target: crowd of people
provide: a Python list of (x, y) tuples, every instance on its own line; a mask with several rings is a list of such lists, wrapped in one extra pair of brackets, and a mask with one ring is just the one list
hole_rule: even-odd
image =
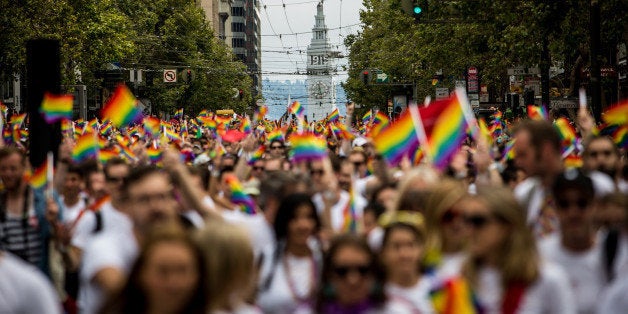
[[(73, 140), (68, 137), (59, 148), (52, 193), (30, 186), (24, 176), (28, 168), (28, 151), (10, 144), (0, 148), (0, 176), (3, 188), (0, 198), (0, 313), (443, 313), (628, 313), (628, 156), (609, 137), (593, 134), (591, 116), (581, 109), (576, 126), (582, 139), (580, 168), (565, 167), (563, 141), (552, 121), (524, 119), (504, 129), (496, 148), (468, 137), (444, 171), (406, 158), (397, 165), (388, 164), (361, 129), (353, 124), (354, 139), (327, 136), (327, 153), (324, 157), (295, 161), (288, 138), (272, 140), (257, 131), (232, 141), (221, 140), (206, 130), (182, 139), (178, 148), (164, 145), (158, 166), (146, 158), (146, 150), (154, 144), (137, 135), (130, 138), (138, 159), (112, 158), (103, 163), (92, 158), (78, 163), (71, 159)], [(489, 153), (503, 150), (508, 139), (515, 139), (513, 160)], [(241, 199), (252, 200), (253, 211), (243, 209)], [(264, 155), (251, 158), (260, 145), (266, 148)], [(351, 126), (352, 105), (348, 105), (346, 122)]]

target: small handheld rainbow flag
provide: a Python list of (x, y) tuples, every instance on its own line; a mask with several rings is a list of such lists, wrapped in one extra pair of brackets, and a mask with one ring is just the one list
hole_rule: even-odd
[(549, 116), (547, 110), (544, 106), (528, 105), (527, 108), (527, 113), (529, 118), (533, 120), (548, 120)]
[(626, 125), (619, 127), (613, 134), (613, 139), (616, 145), (621, 148), (628, 148), (628, 125)]
[(284, 130), (280, 129), (281, 128), (276, 128), (269, 133), (267, 137), (268, 141), (273, 141), (275, 140), (284, 141)]
[(355, 197), (353, 187), (353, 182), (352, 182), (348, 192), (349, 192), (349, 200), (347, 204), (343, 210), (343, 232), (356, 233), (357, 231), (357, 223)]
[(326, 120), (330, 122), (334, 122), (338, 121), (340, 116), (339, 117), (339, 112), (338, 108), (335, 108), (326, 118)]
[(625, 99), (608, 110), (603, 114), (602, 118), (607, 124), (611, 124), (622, 125), (628, 123), (628, 99)]
[(155, 147), (151, 145), (151, 146), (146, 149), (147, 154), (152, 164), (159, 162), (162, 158), (162, 153), (160, 149)]
[(73, 95), (56, 95), (46, 92), (44, 95), (40, 109), (40, 111), (43, 115), (45, 121), (49, 124), (59, 121), (63, 119), (71, 119), (72, 117)]
[(252, 165), (257, 161), (262, 159), (265, 152), (265, 146), (263, 145), (261, 145), (257, 150), (252, 153), (250, 159), (248, 160), (248, 164), (251, 165)]
[(325, 139), (317, 136), (312, 133), (306, 133), (299, 134), (294, 134), (290, 136), (291, 149), (289, 154), (292, 160), (297, 162), (322, 159), (327, 156), (327, 144)]
[(366, 125), (370, 124), (370, 123), (372, 119), (372, 110), (369, 110), (363, 115), (362, 120), (363, 124)]
[(75, 146), (72, 152), (72, 159), (78, 163), (90, 158), (97, 158), (98, 152), (98, 142), (95, 135), (92, 133), (85, 133), (77, 139)]
[(183, 108), (179, 108), (181, 109), (176, 110), (174, 114), (174, 119), (181, 120), (183, 117)]
[(248, 134), (252, 133), (252, 128), (250, 118), (249, 120), (248, 116), (246, 116), (242, 119), (240, 127), (240, 131), (246, 134)]
[(419, 142), (414, 122), (410, 112), (410, 110), (406, 110), (399, 118), (398, 120), (378, 133), (373, 139), (375, 149), (381, 154), (382, 154), (390, 165), (396, 165), (406, 156), (413, 154), (419, 146)]
[[(457, 151), (461, 143), (466, 137), (465, 131), (468, 124), (465, 118), (462, 106), (465, 106), (460, 98), (457, 94), (445, 100), (444, 99), (442, 104), (438, 104), (442, 101), (434, 101), (429, 107), (420, 109), (428, 109), (441, 106), (435, 118), (434, 125), (432, 132), (428, 133), (429, 139), (429, 152), (433, 163), (436, 168), (443, 169), (447, 166), (451, 158)], [(422, 119), (426, 118), (423, 114), (423, 110), (421, 110), (421, 115)]]
[(460, 277), (456, 277), (446, 281), (439, 287), (430, 291), (430, 297), (434, 309), (436, 313), (447, 314), (469, 314), (482, 313), (482, 310), (475, 295), (464, 278)]
[(48, 174), (47, 166), (47, 162), (43, 162), (32, 174), (28, 180), (29, 184), (35, 189), (43, 188), (47, 183), (47, 172)]
[(258, 121), (263, 120), (266, 115), (268, 111), (268, 107), (266, 105), (262, 105), (264, 106), (257, 107), (255, 112), (254, 115), (254, 121)]
[(372, 127), (370, 131), (370, 135), (373, 137), (377, 136), (380, 132), (390, 124), (390, 120), (388, 116), (384, 113), (380, 111), (377, 111), (374, 118), (373, 117)]
[(119, 84), (113, 94), (113, 95), (105, 105), (102, 111), (103, 120), (110, 120), (113, 125), (119, 128), (123, 127), (135, 122), (141, 121), (142, 117), (142, 113), (136, 105), (137, 100), (125, 84)]
[(288, 109), (289, 113), (295, 114), (297, 117), (302, 118), (304, 115), (304, 109), (298, 101), (294, 101), (289, 107)]
[(240, 205), (242, 211), (248, 214), (256, 214), (256, 205), (253, 199), (249, 195), (244, 192), (242, 187), (237, 177), (231, 174), (226, 176), (225, 179), (231, 191), (231, 202), (237, 205)]

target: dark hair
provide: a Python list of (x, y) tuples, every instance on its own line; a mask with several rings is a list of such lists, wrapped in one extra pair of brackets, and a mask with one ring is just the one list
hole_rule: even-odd
[(146, 313), (148, 306), (145, 292), (141, 282), (142, 271), (155, 247), (163, 243), (169, 243), (174, 242), (179, 243), (185, 246), (192, 252), (198, 271), (198, 278), (197, 287), (193, 290), (193, 294), (180, 313), (188, 313), (197, 314), (206, 313), (207, 309), (207, 289), (204, 279), (206, 276), (206, 265), (204, 257), (199, 246), (192, 238), (189, 234), (175, 224), (158, 226), (149, 232), (142, 246), (140, 253), (131, 270), (124, 288), (110, 296), (102, 308), (99, 313), (103, 314), (126, 313)]
[(81, 179), (85, 177), (84, 174), (82, 167), (81, 167), (78, 165), (71, 163), (69, 163), (67, 169), (67, 174), (74, 174), (78, 175)]
[(589, 199), (593, 199), (595, 196), (595, 192), (593, 183), (592, 179), (587, 176), (579, 169), (571, 168), (556, 176), (554, 183), (552, 187), (552, 194), (556, 197), (561, 193), (569, 189), (576, 189), (580, 191), (583, 195)]
[(306, 205), (312, 209), (311, 218), (315, 220), (317, 232), (320, 228), (320, 220), (316, 211), (316, 208), (308, 194), (296, 193), (287, 196), (282, 200), (279, 206), (274, 223), (274, 229), (277, 242), (287, 239), (288, 233), (288, 225), (295, 217), (296, 211), (299, 206)]
[[(382, 240), (382, 249), (380, 254), (383, 252), (384, 248), (388, 242), (392, 233), (397, 230), (402, 230), (411, 232), (415, 238), (417, 242), (423, 245), (425, 244), (425, 234), (418, 228), (408, 223), (402, 222), (394, 222), (386, 227), (384, 230), (384, 234)], [(420, 259), (416, 266), (419, 271), (423, 271)]]
[(152, 174), (161, 173), (161, 169), (153, 165), (145, 165), (137, 167), (131, 169), (129, 175), (124, 179), (122, 189), (123, 191), (127, 191), (130, 186), (142, 180)]
[(376, 221), (386, 210), (386, 209), (383, 205), (378, 202), (374, 201), (370, 201), (365, 207), (363, 211), (363, 215), (364, 215), (369, 212), (371, 212), (374, 214)]
[(293, 177), (289, 173), (281, 171), (267, 173), (265, 179), (260, 181), (260, 194), (257, 199), (258, 205), (262, 210), (266, 210), (266, 206), (270, 198), (277, 199), (281, 199), (281, 196), (284, 195), (290, 194), (290, 190), (294, 187), (296, 183)]
[(188, 166), (187, 169), (192, 176), (196, 176), (200, 177), (202, 182), (204, 191), (208, 191), (209, 189), (210, 173), (209, 169), (205, 166)]
[(16, 147), (10, 146), (7, 146), (0, 148), (0, 160), (3, 160), (8, 157), (14, 154), (18, 154), (20, 156), (22, 165), (26, 165), (26, 155), (24, 151)]
[(541, 120), (524, 120), (516, 127), (513, 134), (515, 134), (524, 131), (529, 133), (530, 137), (530, 145), (537, 150), (537, 158), (539, 157), (540, 153), (539, 149), (542, 147), (543, 143), (550, 143), (551, 147), (560, 153), (562, 140), (558, 131), (549, 121)]
[(113, 157), (106, 162), (104, 166), (104, 172), (106, 176), (108, 176), (108, 172), (110, 168), (115, 167), (113, 166), (123, 165), (130, 168), (130, 166), (127, 162), (127, 161), (119, 157)]
[(375, 188), (371, 194), (370, 202), (373, 203), (373, 202), (377, 202), (377, 196), (383, 191), (389, 189), (396, 190), (397, 192), (397, 183), (395, 182), (391, 182), (384, 184), (380, 184)]
[(372, 251), (364, 238), (357, 235), (347, 233), (338, 236), (332, 239), (329, 249), (325, 255), (324, 259), (322, 276), (317, 299), (316, 312), (322, 313), (325, 305), (335, 301), (336, 296), (333, 294), (330, 279), (332, 277), (334, 268), (333, 261), (336, 254), (343, 248), (348, 247), (352, 247), (364, 252), (369, 256), (370, 264), (370, 272), (373, 276), (375, 280), (375, 287), (371, 290), (370, 299), (376, 307), (382, 307), (386, 301), (386, 296), (383, 287), (383, 274), (378, 266), (377, 258), (376, 254)]

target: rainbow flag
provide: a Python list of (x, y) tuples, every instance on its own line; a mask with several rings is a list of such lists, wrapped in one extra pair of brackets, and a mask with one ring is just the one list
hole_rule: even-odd
[(366, 125), (370, 124), (370, 123), (372, 119), (372, 110), (369, 110), (363, 115), (362, 120), (363, 124)]
[(357, 233), (357, 221), (356, 212), (355, 197), (353, 187), (353, 182), (349, 189), (349, 201), (343, 210), (343, 226), (342, 231), (344, 232)]
[(151, 162), (152, 163), (156, 163), (162, 160), (162, 153), (160, 149), (152, 146), (152, 145), (146, 149), (147, 154)]
[(105, 135), (110, 134), (113, 130), (113, 125), (109, 122), (107, 121), (102, 125), (100, 129), (100, 133), (101, 135)]
[(8, 111), (8, 107), (1, 101), (0, 102), (0, 114), (2, 114), (2, 118), (5, 119), (7, 115)]
[(45, 187), (47, 183), (47, 163), (45, 160), (35, 171), (28, 179), (28, 183), (35, 189), (37, 189)]
[[(467, 129), (468, 124), (465, 118), (462, 106), (467, 105), (462, 103), (457, 94), (447, 99), (439, 100), (431, 103), (429, 107), (420, 108), (422, 122), (428, 137), (429, 155), (434, 166), (439, 169), (444, 169), (448, 164), (451, 158), (458, 150), (460, 145), (466, 136), (465, 130)], [(429, 124), (433, 124), (433, 130), (429, 130)]]
[(563, 152), (570, 148), (573, 144), (574, 145), (577, 138), (576, 131), (575, 129), (566, 118), (562, 117), (557, 119), (554, 123), (555, 127), (559, 133), (562, 139), (563, 148)]
[(410, 156), (419, 148), (419, 142), (412, 116), (411, 115), (410, 110), (407, 110), (402, 113), (398, 120), (393, 123), (374, 136), (373, 140), (376, 151), (383, 155), (390, 165), (396, 165), (402, 160), (404, 156)]
[(469, 285), (465, 279), (461, 277), (456, 277), (446, 281), (440, 286), (430, 292), (430, 297), (434, 309), (436, 313), (445, 314), (470, 314), (481, 313), (483, 312), (475, 295), (472, 291)]
[(72, 159), (77, 163), (81, 162), (90, 158), (97, 158), (98, 154), (98, 142), (96, 136), (92, 133), (85, 133), (78, 138), (72, 152)]
[(581, 168), (583, 165), (583, 161), (581, 157), (573, 153), (564, 158), (563, 163), (566, 168)]
[(294, 134), (290, 136), (289, 140), (291, 144), (291, 149), (289, 155), (291, 159), (295, 162), (314, 160), (318, 160), (327, 156), (327, 145), (326, 140), (311, 133), (306, 132), (301, 134)]
[(231, 202), (235, 204), (240, 206), (242, 211), (248, 214), (256, 214), (256, 205), (254, 200), (248, 194), (244, 193), (243, 189), (238, 179), (235, 175), (230, 174), (225, 177), (225, 180), (230, 189), (231, 193)]
[(257, 150), (252, 153), (250, 159), (248, 160), (248, 164), (251, 165), (252, 165), (257, 161), (262, 159), (265, 152), (265, 146), (263, 145), (261, 145)]
[(183, 117), (183, 108), (179, 108), (181, 109), (176, 110), (174, 114), (173, 118), (177, 120), (181, 120)]
[(288, 111), (289, 113), (294, 114), (298, 117), (301, 118), (304, 116), (305, 111), (301, 104), (297, 101), (295, 101), (289, 106)]
[(179, 135), (173, 128), (170, 128), (166, 127), (164, 133), (165, 136), (172, 141), (180, 141), (181, 139)]
[(158, 138), (160, 135), (160, 121), (158, 118), (152, 117), (149, 116), (144, 118), (143, 124), (145, 132), (151, 136), (153, 138)]
[(338, 108), (335, 108), (326, 118), (326, 120), (332, 122), (336, 122), (338, 121), (340, 116), (339, 117), (339, 112)]
[(98, 154), (98, 160), (103, 164), (110, 160), (110, 159), (115, 158), (119, 156), (119, 150), (109, 149), (102, 149), (104, 150), (100, 150)]
[(513, 149), (515, 141), (515, 139), (511, 139), (511, 140), (507, 142), (503, 150), (502, 156), (501, 160), (503, 161), (510, 160), (514, 159), (515, 154), (515, 150)]
[(45, 121), (49, 124), (65, 119), (72, 119), (73, 95), (56, 95), (46, 92), (44, 95), (40, 109), (40, 113), (42, 113)]
[(277, 128), (273, 130), (268, 134), (267, 138), (269, 142), (271, 141), (278, 140), (283, 142), (285, 140), (284, 137), (284, 130)]
[(240, 131), (246, 134), (248, 134), (252, 133), (252, 128), (250, 118), (249, 120), (248, 116), (246, 116), (242, 119), (240, 127)]
[(602, 115), (602, 119), (608, 124), (612, 124), (621, 125), (628, 124), (628, 98), (619, 103), (609, 109)]
[(390, 120), (388, 116), (384, 113), (380, 111), (377, 111), (374, 118), (373, 117), (372, 127), (370, 131), (370, 136), (374, 137), (376, 136), (385, 128), (390, 124)]
[(25, 119), (26, 115), (26, 113), (22, 113), (22, 114), (13, 115), (10, 119), (10, 121), (9, 121), (11, 125), (20, 127), (23, 123)]
[(355, 135), (350, 131), (347, 129), (346, 125), (340, 122), (335, 122), (337, 123), (331, 124), (332, 130), (336, 135), (338, 137), (344, 139), (351, 140), (355, 139)]
[(268, 107), (266, 105), (262, 105), (264, 106), (257, 107), (254, 114), (254, 121), (258, 121), (263, 120), (266, 115), (268, 111)]
[(528, 105), (527, 108), (527, 113), (529, 118), (533, 120), (548, 120), (549, 116), (547, 110), (544, 106)]
[(626, 125), (619, 127), (613, 134), (613, 139), (616, 145), (621, 148), (628, 148), (628, 125)]
[(113, 125), (119, 128), (123, 127), (135, 122), (141, 121), (142, 117), (142, 113), (136, 105), (137, 100), (125, 84), (119, 84), (113, 94), (113, 95), (105, 105), (102, 111), (103, 120), (107, 119), (110, 120)]

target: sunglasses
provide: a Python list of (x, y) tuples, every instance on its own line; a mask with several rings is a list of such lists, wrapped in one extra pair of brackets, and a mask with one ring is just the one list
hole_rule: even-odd
[(355, 167), (357, 167), (361, 166), (365, 164), (365, 162), (361, 161), (363, 162), (352, 162)]
[(577, 200), (565, 199), (557, 198), (556, 201), (557, 209), (560, 209), (565, 210), (570, 208), (574, 206), (580, 210), (584, 210), (589, 206), (590, 202), (588, 199), (584, 198), (578, 198)]
[(324, 174), (324, 170), (320, 169), (313, 169), (309, 171), (312, 176), (317, 175), (322, 175)]
[(610, 150), (602, 150), (598, 151), (593, 151), (589, 152), (589, 155), (594, 158), (597, 158), (598, 155), (603, 155), (606, 157), (610, 157), (613, 152)]
[(337, 266), (333, 268), (333, 273), (339, 277), (344, 278), (346, 278), (348, 274), (353, 273), (351, 272), (356, 272), (361, 276), (363, 277), (369, 274), (370, 270), (370, 266), (366, 265), (346, 265), (344, 266)]
[(285, 147), (283, 146), (271, 146), (270, 148), (273, 150), (278, 149), (282, 149)]
[(116, 183), (122, 182), (124, 181), (124, 177), (116, 177), (106, 176), (106, 180), (107, 182)]
[(477, 214), (475, 215), (468, 215), (464, 216), (464, 223), (467, 225), (476, 229), (481, 229), (491, 221), (493, 220), (493, 217), (492, 217), (488, 215), (481, 215)]
[(264, 169), (264, 167), (252, 167), (252, 170), (257, 171), (263, 171)]

